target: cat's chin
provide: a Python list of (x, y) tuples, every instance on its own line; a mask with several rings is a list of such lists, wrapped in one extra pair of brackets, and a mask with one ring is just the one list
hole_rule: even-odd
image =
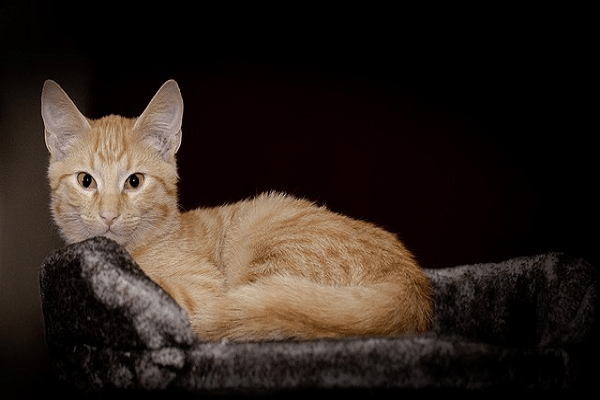
[(109, 231), (106, 232), (98, 236), (101, 236), (112, 240), (116, 242), (121, 246), (123, 247), (125, 246), (125, 242), (117, 235), (113, 232), (109, 230)]

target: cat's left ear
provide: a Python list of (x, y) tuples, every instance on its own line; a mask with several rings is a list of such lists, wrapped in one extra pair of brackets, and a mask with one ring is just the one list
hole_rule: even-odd
[(166, 162), (174, 162), (174, 156), (178, 149), (181, 143), (181, 129), (183, 113), (183, 100), (178, 86), (175, 80), (168, 80), (161, 87), (154, 96), (144, 111), (137, 120), (134, 126), (134, 130), (140, 132), (145, 140), (158, 150)]

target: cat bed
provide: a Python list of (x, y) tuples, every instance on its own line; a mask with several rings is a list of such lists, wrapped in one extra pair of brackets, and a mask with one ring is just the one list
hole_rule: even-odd
[(552, 390), (579, 387), (586, 375), (583, 366), (594, 353), (591, 346), (598, 292), (596, 270), (586, 261), (558, 253), (519, 258), (496, 264), (484, 264), (425, 271), (432, 281), (434, 300), (434, 319), (429, 333), (411, 336), (353, 338), (335, 340), (244, 342), (203, 342), (193, 334), (185, 313), (174, 300), (144, 274), (121, 247), (109, 239), (95, 238), (52, 252), (39, 270), (46, 340), (58, 378), (84, 392), (110, 392), (114, 390), (173, 391), (191, 394), (267, 394), (317, 390), (366, 389), (369, 393), (397, 389), (443, 388), (466, 389), (528, 388)]

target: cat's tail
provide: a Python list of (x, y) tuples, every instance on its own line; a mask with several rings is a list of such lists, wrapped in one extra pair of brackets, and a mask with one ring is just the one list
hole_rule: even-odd
[(200, 337), (209, 340), (226, 338), (236, 340), (295, 339), (328, 338), (369, 335), (390, 335), (406, 333), (420, 333), (426, 331), (432, 317), (431, 290), (428, 281), (424, 276), (406, 283), (405, 279), (397, 282), (385, 282), (351, 286), (335, 286), (325, 285), (300, 277), (273, 275), (260, 281), (232, 290), (222, 300), (218, 316), (208, 325), (191, 317), (192, 326)]

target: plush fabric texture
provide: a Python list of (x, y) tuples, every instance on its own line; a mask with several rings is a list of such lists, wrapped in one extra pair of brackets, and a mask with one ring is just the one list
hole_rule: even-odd
[(108, 239), (95, 238), (52, 252), (39, 270), (46, 340), (59, 378), (84, 392), (104, 392), (116, 389), (135, 390), (169, 390), (191, 394), (259, 394), (309, 390), (358, 389), (376, 390), (435, 388), (481, 389), (512, 388), (563, 389), (578, 387), (586, 375), (584, 363), (595, 354), (591, 345), (595, 324), (598, 290), (596, 270), (584, 260), (557, 253), (513, 259), (502, 263), (473, 265), (426, 271), (433, 284), (435, 315), (428, 334), (413, 336), (353, 338), (341, 340), (247, 342), (203, 342), (193, 334), (184, 311), (157, 285), (146, 276), (120, 246)]

